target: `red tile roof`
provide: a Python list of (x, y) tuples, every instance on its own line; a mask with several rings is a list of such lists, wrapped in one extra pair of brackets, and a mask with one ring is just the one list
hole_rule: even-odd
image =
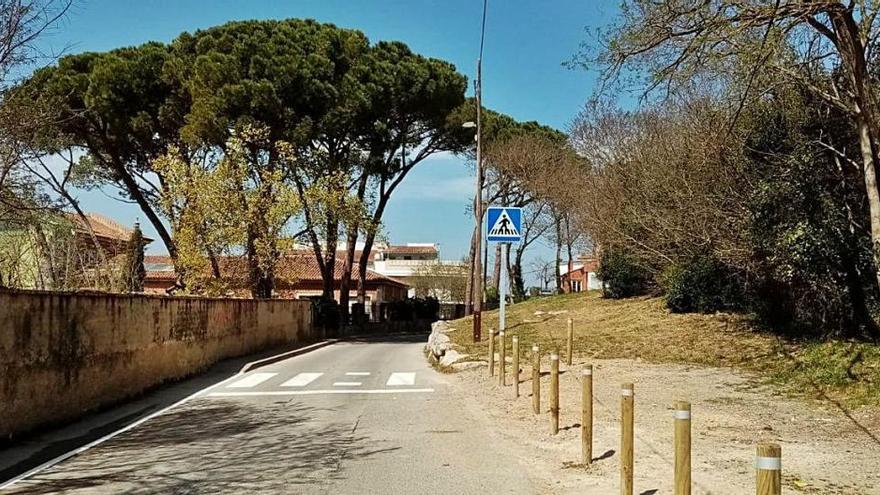
[[(321, 282), (322, 278), (316, 258), (313, 254), (286, 254), (279, 259), (275, 272), (276, 279), (292, 282)], [(173, 281), (177, 279), (170, 256), (145, 256), (146, 281)], [(247, 272), (247, 260), (243, 257), (221, 257), (219, 261), (221, 272), (224, 278), (238, 278), (245, 279)], [(407, 287), (405, 283), (396, 279), (382, 275), (371, 270), (367, 270), (367, 281), (381, 282), (392, 285)], [(335, 280), (341, 280), (343, 272), (343, 260), (337, 257), (335, 265)], [(358, 263), (355, 262), (352, 273), (355, 279), (358, 272)]]
[[(436, 245), (413, 246), (403, 245), (389, 245), (387, 246), (375, 246), (372, 248), (368, 260), (373, 261), (377, 253), (408, 255), (421, 254), (437, 254), (438, 252)], [(289, 251), (288, 254), (295, 255), (309, 255), (314, 256), (312, 249), (299, 247)], [(344, 247), (337, 250), (337, 259), (344, 259), (346, 251)], [(354, 259), (359, 260), (362, 254), (362, 250), (356, 249), (354, 255)]]
[[(88, 233), (88, 226), (90, 226), (96, 237), (100, 237), (116, 241), (128, 241), (133, 231), (133, 229), (124, 226), (105, 216), (95, 213), (86, 213), (86, 220), (74, 213), (65, 213), (65, 217), (72, 222), (77, 230), (83, 233)], [(145, 237), (145, 241), (152, 242), (153, 239)]]

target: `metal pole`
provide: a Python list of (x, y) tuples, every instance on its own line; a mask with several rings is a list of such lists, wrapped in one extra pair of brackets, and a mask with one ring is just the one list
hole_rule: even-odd
[[(499, 330), (504, 331), (506, 324), (506, 299), (508, 282), (507, 278), (507, 269), (502, 268), (499, 283)], [(508, 255), (508, 243), (502, 243), (502, 267), (507, 267)]]
[[(476, 157), (477, 176), (476, 180), (475, 217), (477, 228), (477, 243), (475, 251), (473, 272), (471, 274), (472, 278), (473, 328), (473, 340), (478, 343), (481, 339), (481, 309), (484, 296), (482, 286), (483, 278), (482, 271), (481, 252), (483, 235), (482, 230), (483, 207), (482, 200), (482, 189), (484, 180), (481, 145), (481, 113), (482, 107), (481, 100), (482, 86), (481, 71), (488, 0), (484, 0), (481, 24), (479, 56), (477, 60), (476, 86), (475, 90), (476, 106), (476, 138), (477, 142)], [(499, 331), (504, 330), (500, 327)]]
[[(477, 177), (475, 201), (475, 219), (477, 227), (477, 240), (474, 252), (474, 269), (471, 275), (472, 280), (473, 328), (473, 340), (478, 343), (481, 339), (481, 309), (483, 296), (482, 281), (482, 270), (481, 263), (483, 233), (482, 224), (483, 211), (482, 198), (483, 174), (481, 144), (481, 58), (477, 60), (476, 96), (477, 114), (476, 118), (477, 132), (476, 157)], [(503, 332), (503, 326), (498, 330)]]

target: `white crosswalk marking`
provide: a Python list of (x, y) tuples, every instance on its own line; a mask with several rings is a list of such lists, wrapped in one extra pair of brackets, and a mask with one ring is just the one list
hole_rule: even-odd
[(333, 386), (343, 387), (348, 386), (359, 386), (363, 384), (360, 382), (335, 382), (334, 381)]
[(323, 373), (317, 372), (305, 372), (298, 374), (291, 379), (281, 384), (282, 387), (304, 387), (318, 378), (323, 375)]
[(372, 373), (368, 372), (346, 372), (346, 375), (349, 376), (368, 376)]
[(255, 373), (248, 375), (244, 378), (233, 383), (227, 386), (229, 388), (250, 388), (266, 381), (277, 375), (277, 373), (271, 373), (268, 372), (264, 373)]
[(386, 383), (386, 386), (400, 386), (415, 385), (415, 372), (393, 372), (390, 376)]
[(288, 390), (252, 391), (230, 392), (213, 392), (208, 394), (209, 397), (228, 397), (293, 396), (328, 395), (348, 395), (387, 394), (431, 393), (435, 391), (433, 388), (403, 388), (401, 389), (332, 389), (310, 390)]

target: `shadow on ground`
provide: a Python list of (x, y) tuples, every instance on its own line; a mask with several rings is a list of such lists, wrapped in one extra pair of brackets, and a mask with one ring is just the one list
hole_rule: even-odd
[(178, 493), (301, 492), (295, 485), (322, 485), (343, 477), (342, 463), (345, 459), (370, 457), (397, 450), (396, 446), (368, 445), (366, 437), (358, 434), (352, 424), (338, 424), (314, 421), (318, 415), (326, 415), (327, 411), (288, 401), (258, 404), (243, 402), (220, 402), (203, 399), (192, 402), (186, 407), (155, 418), (144, 425), (18, 484), (8, 493), (27, 494), (43, 494), (74, 491), (85, 493)]

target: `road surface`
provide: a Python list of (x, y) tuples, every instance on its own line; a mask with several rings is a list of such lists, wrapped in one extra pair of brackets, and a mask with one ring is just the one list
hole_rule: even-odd
[(33, 494), (58, 493), (164, 493), (431, 494), (443, 493), (472, 494), (530, 493), (534, 491), (524, 473), (510, 457), (501, 441), (486, 430), (486, 420), (455, 401), (455, 394), (445, 377), (428, 366), (422, 352), (423, 336), (340, 342), (227, 380), (199, 394), (191, 400), (83, 452), (20, 481), (0, 493)]

